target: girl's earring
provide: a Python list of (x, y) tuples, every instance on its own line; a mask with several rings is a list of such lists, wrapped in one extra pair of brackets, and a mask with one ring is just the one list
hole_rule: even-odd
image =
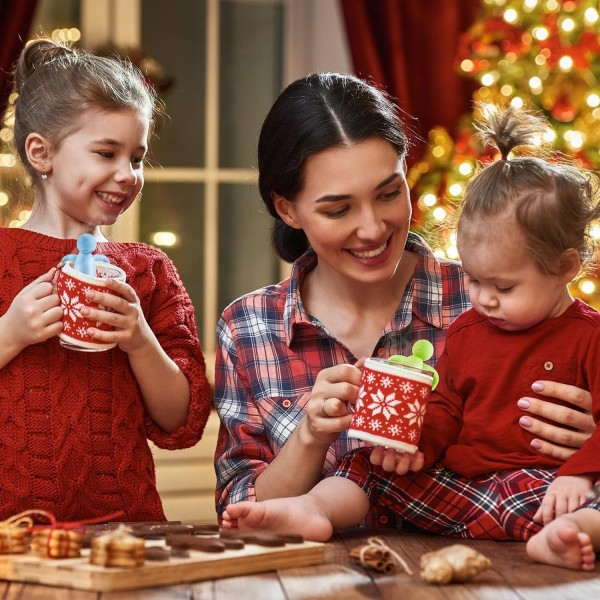
[(48, 178), (48, 174), (46, 173), (41, 173), (40, 175), (40, 179), (44, 181), (46, 181)]

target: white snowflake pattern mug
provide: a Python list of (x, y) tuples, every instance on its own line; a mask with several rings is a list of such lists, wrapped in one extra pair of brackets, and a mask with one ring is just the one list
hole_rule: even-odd
[(84, 306), (93, 307), (98, 307), (104, 310), (109, 309), (86, 299), (86, 290), (90, 289), (111, 294), (116, 294), (107, 287), (107, 280), (112, 278), (124, 282), (126, 278), (125, 272), (120, 268), (109, 263), (96, 262), (97, 276), (95, 277), (76, 271), (73, 267), (73, 262), (69, 261), (57, 271), (55, 282), (56, 289), (63, 312), (63, 331), (58, 335), (60, 344), (68, 349), (91, 352), (108, 350), (115, 347), (116, 343), (101, 342), (90, 337), (87, 332), (89, 327), (109, 331), (114, 328), (110, 325), (94, 321), (81, 315), (81, 310)]
[(361, 439), (376, 445), (395, 448), (412, 454), (417, 450), (427, 402), (431, 392), (433, 377), (431, 372), (397, 363), (388, 363), (385, 359), (367, 358), (362, 372), (361, 383), (352, 421), (348, 433), (350, 437)]

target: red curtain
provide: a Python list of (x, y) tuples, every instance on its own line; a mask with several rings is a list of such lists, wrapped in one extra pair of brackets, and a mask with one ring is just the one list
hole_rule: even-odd
[(19, 55), (23, 46), (28, 38), (37, 0), (1, 0), (0, 5), (0, 116), (4, 113), (7, 100), (10, 93), (11, 71), (14, 62)]
[[(355, 72), (358, 76), (370, 78), (394, 96), (402, 109), (418, 119), (415, 131), (424, 139), (433, 126), (444, 126), (452, 133), (459, 118), (470, 111), (472, 94), (476, 84), (459, 75), (454, 64), (459, 37), (475, 20), (482, 0), (340, 0), (346, 26), (348, 39)], [(417, 143), (410, 157), (413, 162), (422, 153), (423, 143)]]

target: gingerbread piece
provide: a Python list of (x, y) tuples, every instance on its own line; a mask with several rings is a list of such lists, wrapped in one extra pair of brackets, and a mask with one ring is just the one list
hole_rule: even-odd
[(246, 543), (267, 547), (280, 547), (285, 546), (287, 535), (283, 535), (266, 532), (243, 532), (239, 530), (222, 530), (220, 533), (220, 539), (240, 539)]
[(491, 568), (492, 564), (490, 559), (469, 546), (458, 544), (454, 544), (436, 551), (427, 553), (421, 556), (420, 563), (421, 571), (420, 575), (423, 580), (429, 583), (444, 584), (452, 582), (468, 582), (484, 570)]
[(25, 553), (29, 547), (29, 541), (30, 535), (28, 529), (22, 527), (9, 525), (0, 527), (0, 554), (14, 554)]
[(141, 566), (145, 563), (145, 543), (143, 539), (133, 536), (126, 527), (122, 526), (115, 530), (96, 537), (91, 540), (91, 544), (90, 563), (106, 567), (122, 567), (131, 568)]
[(32, 520), (27, 518), (21, 518), (17, 517), (0, 523), (0, 554), (15, 554), (24, 553), (29, 549), (30, 531), (32, 524)]
[(34, 528), (32, 535), (31, 549), (39, 555), (44, 557), (56, 559), (63, 558), (75, 558), (79, 557), (84, 537), (82, 532), (74, 529), (64, 529), (54, 526), (50, 527)]
[(32, 515), (37, 514), (37, 511), (28, 510), (17, 514), (4, 521), (0, 522), (0, 554), (20, 554), (28, 551), (30, 543), (30, 533), (34, 523)]
[(192, 535), (194, 532), (194, 526), (190, 524), (158, 523), (152, 524), (129, 525), (132, 534), (138, 537), (146, 539), (159, 539), (163, 538), (168, 534), (185, 534)]
[(170, 556), (173, 558), (189, 558), (190, 554), (188, 550), (183, 548), (171, 548), (170, 551)]
[(168, 534), (166, 537), (166, 543), (173, 548), (184, 549), (190, 549), (205, 552), (217, 553), (225, 551), (226, 545), (220, 540), (215, 538), (211, 539), (200, 537), (177, 534)]
[(213, 535), (219, 532), (219, 526), (216, 524), (210, 523), (201, 524), (193, 525), (193, 533), (196, 535)]
[(245, 548), (245, 543), (242, 539), (236, 538), (221, 538), (219, 541), (225, 545), (226, 549), (230, 549), (237, 550)]
[(279, 536), (283, 539), (286, 544), (300, 544), (304, 543), (304, 539), (302, 535), (298, 534), (279, 534)]
[(150, 546), (145, 548), (145, 559), (149, 561), (155, 561), (164, 562), (169, 561), (171, 555), (170, 551), (165, 548), (158, 546)]

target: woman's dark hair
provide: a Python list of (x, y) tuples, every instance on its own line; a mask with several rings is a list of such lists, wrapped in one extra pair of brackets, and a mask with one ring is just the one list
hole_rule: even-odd
[(379, 89), (353, 76), (334, 73), (320, 73), (301, 78), (288, 86), (275, 101), (264, 122), (260, 134), (258, 146), (259, 187), (262, 199), (275, 221), (272, 233), (272, 244), (277, 253), (284, 261), (293, 262), (308, 249), (309, 244), (303, 230), (290, 227), (281, 220), (274, 206), (273, 193), (292, 201), (304, 186), (304, 164), (310, 156), (333, 147), (347, 146), (371, 138), (380, 138), (388, 141), (402, 158), (407, 152), (408, 142), (397, 106)]
[[(474, 123), (483, 141), (497, 148), (501, 154), (501, 159), (483, 168), (467, 185), (458, 226), (459, 233), (467, 234), (469, 230), (465, 225), (472, 224), (477, 219), (498, 216), (509, 208), (526, 238), (529, 251), (543, 273), (555, 273), (557, 261), (564, 251), (572, 248), (578, 250), (583, 265), (593, 256), (594, 243), (589, 234), (590, 223), (600, 217), (598, 179), (594, 173), (570, 161), (551, 156), (539, 148), (544, 133), (550, 130), (547, 120), (542, 116), (528, 110), (480, 103), (476, 107), (483, 117)], [(536, 155), (509, 157), (510, 151), (523, 146), (537, 146)]]

